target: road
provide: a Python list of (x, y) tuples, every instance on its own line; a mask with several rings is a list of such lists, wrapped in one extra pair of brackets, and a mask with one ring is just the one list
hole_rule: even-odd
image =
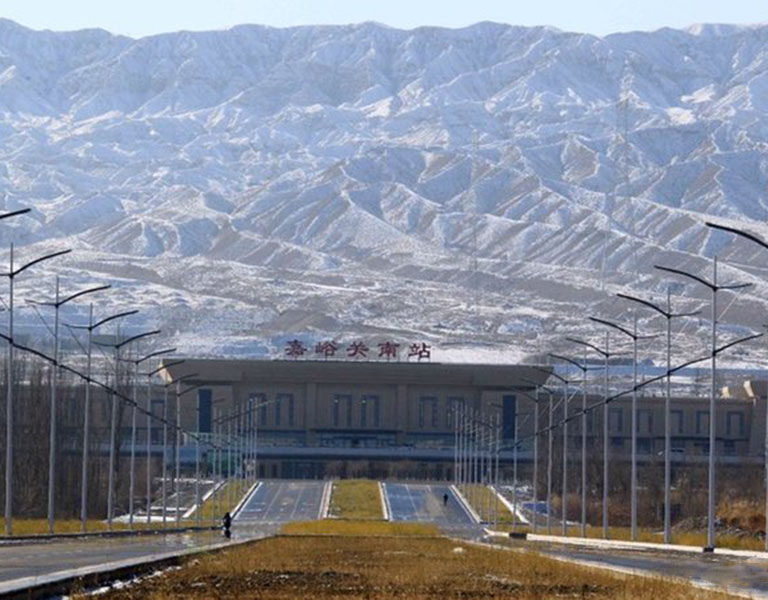
[[(384, 489), (390, 509), (390, 517), (392, 521), (409, 521), (435, 523), (444, 531), (456, 535), (463, 535), (476, 538), (482, 531), (460, 504), (448, 485), (442, 484), (426, 484), (384, 483)], [(444, 506), (443, 497), (448, 494), (448, 502)]]
[(147, 535), (113, 538), (95, 538), (24, 542), (0, 545), (0, 583), (26, 577), (38, 577), (58, 572), (111, 562), (138, 558), (150, 555), (193, 548), (224, 541), (219, 532), (210, 531), (179, 534), (157, 535)]
[(646, 551), (603, 550), (567, 547), (557, 544), (537, 543), (526, 543), (523, 547), (534, 550), (543, 554), (570, 560), (576, 560), (595, 565), (643, 572), (657, 576), (683, 578), (700, 585), (751, 595), (756, 598), (768, 598), (768, 560), (755, 558), (743, 558), (719, 557), (715, 555), (699, 554), (666, 553)]
[(249, 499), (235, 518), (235, 523), (281, 523), (300, 520), (312, 520), (320, 518), (324, 494), (326, 486), (330, 486), (331, 482), (317, 481), (289, 481), (274, 480), (263, 482)]

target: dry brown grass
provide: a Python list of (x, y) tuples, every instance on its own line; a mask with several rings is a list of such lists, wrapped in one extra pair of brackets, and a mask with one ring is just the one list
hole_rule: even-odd
[[(38, 518), (40, 519), (13, 519), (13, 536), (19, 536), (43, 534), (48, 534), (48, 519)], [(67, 520), (56, 520), (54, 533), (58, 534), (69, 533), (81, 533), (81, 520), (69, 519)], [(88, 532), (100, 532), (109, 530), (108, 524), (104, 521), (89, 519), (86, 523)], [(149, 525), (137, 518), (134, 523), (133, 529), (137, 530), (152, 529), (161, 529), (161, 524), (155, 523)], [(129, 529), (128, 523), (114, 522), (112, 530), (124, 530)], [(5, 535), (5, 519), (0, 517), (0, 538)], [(176, 523), (172, 523), (168, 526), (172, 526)]]
[(374, 481), (362, 480), (343, 480), (334, 482), (331, 498), (330, 514), (335, 517), (353, 519), (383, 519), (383, 512), (378, 482)]
[[(510, 510), (499, 500), (497, 501), (496, 494), (486, 486), (480, 485), (471, 485), (461, 489), (464, 497), (472, 507), (480, 516), (483, 521), (487, 523), (492, 523), (494, 519), (496, 507), (498, 507), (498, 523), (503, 526), (510, 525), (513, 523), (513, 516)], [(502, 531), (507, 527), (501, 527)]]
[[(231, 479), (216, 492), (216, 516), (217, 520), (221, 519), (226, 511), (230, 511), (234, 508), (251, 487), (252, 483), (239, 479)], [(201, 517), (204, 522), (208, 522), (214, 518), (214, 502), (212, 497), (203, 503), (201, 511)], [(193, 522), (196, 518), (196, 513), (193, 513), (190, 519)], [(231, 492), (232, 498), (232, 502), (227, 501)]]
[(282, 527), (281, 533), (285, 535), (322, 535), (355, 536), (439, 536), (439, 531), (436, 525), (432, 524), (400, 522), (394, 522), (367, 520), (335, 520), (329, 520), (296, 522), (288, 523)]
[(396, 599), (418, 600), (452, 598), (512, 598), (519, 600), (576, 598), (631, 600), (643, 598), (689, 600), (726, 599), (726, 595), (660, 579), (632, 577), (560, 562), (528, 552), (511, 552), (478, 547), (441, 538), (386, 538), (334, 537), (324, 538), (295, 536), (272, 538), (247, 547), (224, 551), (191, 561), (181, 569), (102, 596), (112, 600), (136, 599), (163, 600), (173, 598), (213, 598), (289, 600), (300, 598), (391, 600)]

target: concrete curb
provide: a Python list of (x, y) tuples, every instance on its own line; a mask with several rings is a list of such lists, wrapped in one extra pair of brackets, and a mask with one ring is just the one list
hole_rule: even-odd
[(378, 484), (380, 496), (382, 507), (383, 517), (385, 521), (391, 521), (391, 509), (388, 497), (386, 493), (385, 487), (385, 483), (379, 480)]
[(323, 493), (318, 516), (318, 519), (321, 520), (328, 518), (328, 514), (330, 509), (330, 504), (333, 486), (333, 482), (329, 480), (330, 481), (326, 481), (323, 489)]
[(478, 513), (474, 510), (466, 499), (456, 486), (453, 483), (449, 488), (456, 498), (458, 502), (463, 509), (469, 516), (472, 521), (476, 524), (480, 524), (482, 520)]
[(163, 535), (185, 533), (197, 531), (208, 531), (218, 529), (218, 527), (210, 526), (187, 526), (189, 527), (167, 528), (135, 529), (107, 530), (82, 533), (77, 532), (53, 534), (35, 534), (5, 537), (0, 537), (0, 546), (5, 546), (38, 542), (43, 542), (55, 540), (65, 540), (109, 538), (112, 537), (117, 538), (150, 535)]
[(259, 541), (267, 538), (252, 538), (245, 540), (225, 542), (183, 550), (154, 554), (136, 558), (99, 564), (81, 568), (64, 570), (40, 576), (25, 577), (0, 583), (0, 596), (7, 598), (45, 598), (68, 593), (74, 584), (80, 584), (84, 581), (89, 585), (97, 585), (125, 577), (133, 576), (142, 572), (176, 564), (184, 557), (235, 547)]
[(234, 520), (247, 502), (251, 497), (258, 489), (262, 483), (261, 481), (257, 481), (257, 482), (253, 484), (230, 513), (231, 518)]
[(518, 502), (518, 508), (515, 512), (513, 502), (509, 501), (506, 497), (493, 486), (489, 485), (489, 489), (496, 495), (501, 503), (508, 509), (511, 514), (514, 514), (516, 519), (519, 524), (530, 525), (529, 520), (524, 516), (520, 510), (520, 505)]
[[(201, 498), (201, 506), (203, 506), (208, 499), (213, 495), (214, 491), (217, 491), (226, 483), (222, 481), (215, 484), (212, 489), (205, 493)], [(200, 507), (196, 504), (189, 508), (182, 516), (182, 518), (187, 519), (197, 512)]]
[[(556, 543), (601, 549), (650, 551), (674, 553), (699, 554), (705, 553), (728, 557), (761, 559), (768, 561), (768, 552), (731, 549), (717, 547), (710, 553), (704, 547), (646, 542), (638, 542), (615, 540), (609, 540), (575, 537), (554, 536), (538, 534), (527, 534), (527, 541)], [(496, 534), (501, 532), (492, 532)]]

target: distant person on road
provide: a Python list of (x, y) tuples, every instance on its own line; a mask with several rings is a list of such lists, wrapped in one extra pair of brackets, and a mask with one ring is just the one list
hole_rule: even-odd
[(223, 518), (223, 522), (224, 534), (227, 539), (231, 538), (231, 529), (232, 519), (230, 513), (226, 512)]
[(449, 497), (447, 493), (444, 493), (443, 498), (443, 502), (444, 506), (447, 506), (448, 501)]

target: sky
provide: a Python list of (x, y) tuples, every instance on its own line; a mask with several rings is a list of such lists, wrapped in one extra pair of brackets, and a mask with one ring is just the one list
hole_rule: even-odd
[(405, 0), (130, 0), (0, 0), (0, 16), (34, 29), (70, 30), (96, 27), (120, 34), (136, 37), (181, 30), (225, 29), (238, 24), (253, 23), (282, 27), (315, 24), (339, 24), (375, 21), (399, 28), (411, 28), (424, 25), (460, 27), (483, 21), (493, 21), (521, 25), (550, 25), (564, 30), (604, 35), (618, 31), (651, 30), (666, 27), (683, 28), (696, 23), (727, 23), (750, 24), (768, 22), (768, 2), (764, 0)]

